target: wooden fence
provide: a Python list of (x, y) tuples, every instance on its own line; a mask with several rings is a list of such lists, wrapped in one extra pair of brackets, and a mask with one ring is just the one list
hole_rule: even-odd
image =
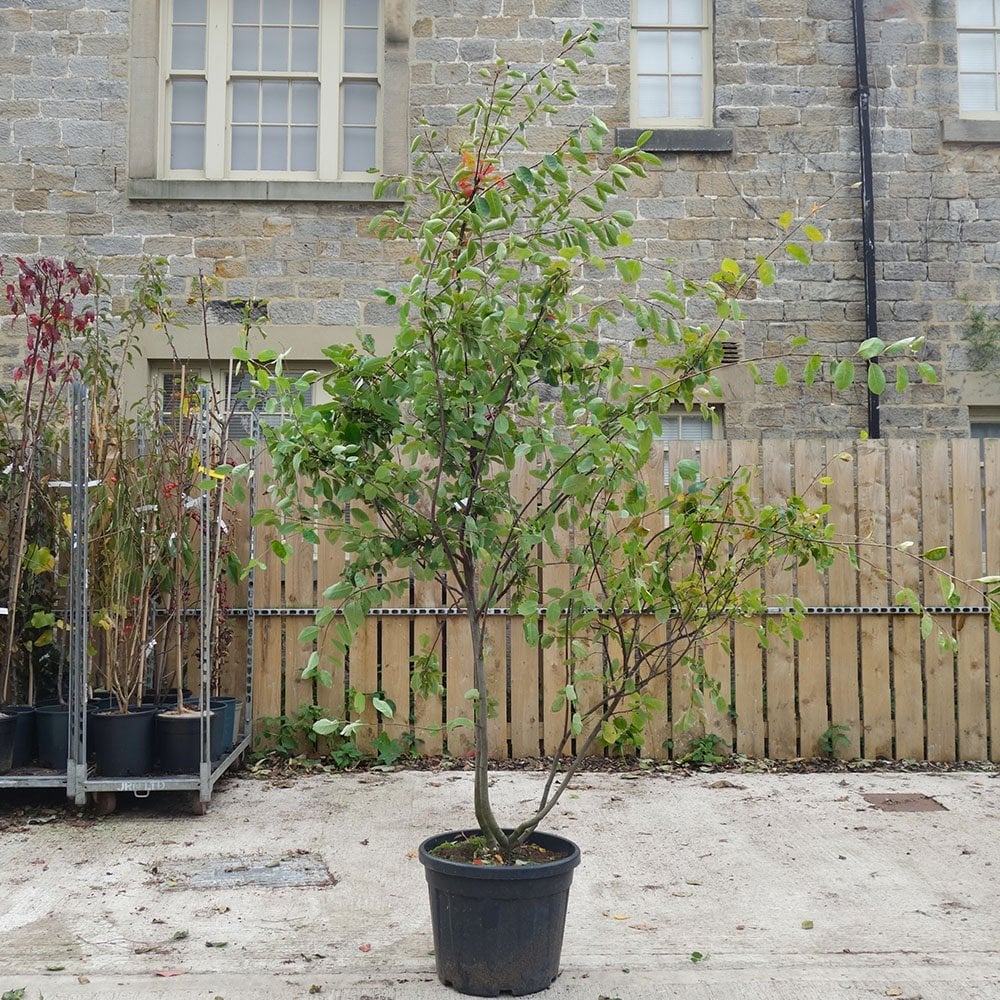
[[(686, 676), (672, 676), (660, 689), (667, 708), (650, 729), (644, 754), (678, 757), (699, 732), (715, 733), (734, 752), (782, 759), (814, 755), (830, 727), (844, 727), (840, 755), (925, 760), (1000, 760), (1000, 634), (991, 631), (980, 594), (963, 588), (961, 612), (946, 611), (937, 576), (897, 547), (910, 540), (916, 553), (945, 545), (951, 555), (935, 566), (968, 580), (1000, 571), (1000, 440), (891, 440), (882, 442), (731, 440), (668, 444), (650, 465), (649, 482), (662, 482), (662, 464), (698, 456), (707, 479), (741, 466), (754, 469), (753, 489), (763, 500), (795, 493), (831, 506), (830, 518), (843, 534), (861, 538), (866, 558), (857, 572), (843, 559), (824, 578), (810, 568), (768, 571), (762, 584), (770, 594), (795, 593), (809, 609), (800, 641), (761, 648), (752, 627), (734, 627), (729, 654), (717, 643), (705, 648), (709, 670), (734, 708), (728, 714), (710, 710), (701, 729), (675, 733), (675, 724), (691, 701)], [(392, 736), (407, 728), (416, 733), (424, 754), (469, 752), (470, 730), (440, 731), (442, 721), (471, 714), (464, 694), (473, 685), (465, 622), (443, 614), (440, 587), (418, 581), (409, 600), (367, 620), (346, 662), (335, 671), (333, 688), (315, 688), (299, 676), (309, 652), (297, 639), (325, 587), (339, 578), (344, 556), (325, 543), (311, 551), (300, 544), (292, 560), (257, 573), (255, 589), (254, 710), (257, 718), (293, 713), (302, 704), (315, 702), (332, 715), (344, 718), (346, 691), (382, 691), (397, 704), (396, 719), (384, 725)], [(563, 730), (563, 717), (549, 710), (556, 689), (567, 682), (555, 652), (528, 647), (517, 616), (498, 614), (489, 621), (493, 650), (489, 667), (499, 699), (493, 734), (500, 755), (518, 757), (552, 753)], [(410, 694), (408, 664), (423, 637), (443, 632), (445, 696), (426, 700)], [(934, 611), (935, 625), (959, 640), (957, 653), (921, 638), (919, 616), (896, 607), (895, 594), (902, 585), (913, 588)], [(234, 651), (241, 649), (247, 617), (236, 615)], [(270, 535), (259, 529), (256, 550), (266, 554)], [(369, 708), (370, 735), (384, 723)], [(230, 685), (236, 690), (241, 665), (236, 656)], [(245, 592), (231, 595), (236, 609), (246, 602)], [(255, 480), (262, 485), (269, 470), (262, 463)], [(828, 468), (833, 485), (819, 483)]]

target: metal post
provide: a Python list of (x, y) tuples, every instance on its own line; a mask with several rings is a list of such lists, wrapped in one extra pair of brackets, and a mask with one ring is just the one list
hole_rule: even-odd
[(89, 408), (87, 387), (78, 377), (72, 382), (70, 434), (70, 518), (69, 617), (69, 748), (67, 766), (67, 795), (82, 805), (86, 800), (87, 757), (86, 714), (88, 667), (89, 602), (88, 571)]
[[(211, 572), (211, 541), (214, 525), (211, 520), (212, 506), (210, 489), (201, 489), (200, 494), (200, 678), (201, 737), (200, 780), (200, 797), (202, 802), (207, 803), (211, 795), (211, 670), (212, 666), (211, 649), (214, 585)], [(202, 385), (199, 416), (199, 439), (203, 476), (207, 479), (211, 461), (211, 430), (209, 420), (210, 399), (208, 386)]]

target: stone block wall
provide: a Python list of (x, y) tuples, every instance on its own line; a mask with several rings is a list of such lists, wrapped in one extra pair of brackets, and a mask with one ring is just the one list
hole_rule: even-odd
[[(30, 0), (0, 8), (0, 258), (50, 254), (92, 261), (106, 274), (119, 301), (133, 283), (143, 255), (166, 256), (175, 293), (182, 302), (199, 272), (216, 278), (218, 299), (267, 299), (270, 330), (311, 362), (324, 342), (351, 336), (357, 326), (387, 331), (394, 317), (371, 290), (400, 280), (403, 249), (374, 240), (367, 231), (375, 207), (363, 197), (334, 200), (277, 190), (256, 197), (218, 185), (210, 199), (143, 185), (136, 168), (151, 133), (140, 111), (153, 96), (136, 50), (158, 15), (158, 0)], [(814, 219), (829, 234), (809, 268), (788, 260), (773, 287), (758, 286), (745, 323), (733, 331), (743, 358), (772, 360), (789, 338), (804, 332), (833, 356), (848, 355), (865, 336), (854, 43), (850, 4), (844, 0), (715, 0), (715, 147), (665, 141), (659, 167), (624, 200), (637, 217), (636, 244), (645, 255), (692, 276), (707, 276), (724, 255), (747, 262), (776, 244), (776, 218), (787, 209)], [(923, 335), (943, 383), (884, 396), (881, 422), (886, 436), (968, 434), (968, 405), (1000, 405), (1000, 376), (970, 372), (963, 330), (971, 307), (996, 311), (1000, 302), (1000, 123), (968, 123), (958, 118), (954, 0), (867, 0), (867, 25), (874, 152), (878, 318), (882, 339)], [(398, 56), (404, 57), (405, 88), (395, 82), (386, 104), (405, 93), (411, 134), (419, 117), (458, 135), (457, 109), (478, 93), (477, 69), (500, 58), (527, 69), (554, 55), (563, 32), (597, 18), (605, 24), (596, 59), (585, 64), (568, 123), (596, 113), (613, 129), (629, 129), (629, 2), (623, 0), (385, 0)], [(855, 435), (866, 427), (864, 394), (839, 394), (822, 378), (813, 388), (778, 393), (737, 375), (730, 379), (724, 419), (731, 436)], [(16, 354), (19, 344), (8, 335), (0, 340), (4, 365)], [(541, 126), (529, 136), (541, 150), (552, 138)], [(601, 335), (627, 341), (631, 331), (624, 324)], [(162, 356), (162, 345), (149, 344), (149, 357)]]

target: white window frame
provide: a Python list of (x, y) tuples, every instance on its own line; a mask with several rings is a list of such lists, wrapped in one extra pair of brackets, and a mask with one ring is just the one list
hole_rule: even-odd
[[(206, 114), (205, 167), (203, 171), (170, 169), (170, 127), (169, 84), (173, 74), (171, 68), (171, 32), (173, 16), (173, 0), (162, 0), (159, 40), (160, 73), (157, 120), (160, 124), (158, 176), (168, 180), (258, 180), (325, 181), (370, 179), (367, 171), (344, 171), (341, 167), (342, 94), (344, 82), (354, 79), (372, 80), (368, 74), (348, 73), (342, 69), (344, 0), (320, 0), (319, 73), (320, 89), (318, 119), (317, 171), (235, 171), (230, 169), (231, 105), (230, 87), (233, 7), (231, 0), (208, 0), (205, 77), (207, 81)], [(385, 45), (384, 12), (380, 12), (378, 31), (377, 103), (376, 118), (376, 169), (382, 169), (383, 90)], [(263, 71), (251, 75), (262, 78), (294, 79), (295, 73), (269, 73)], [(181, 71), (177, 76), (198, 77), (198, 72)]]
[[(956, 54), (959, 95), (959, 118), (967, 120), (976, 120), (995, 121), (1000, 120), (1000, 0), (980, 0), (980, 2), (993, 4), (993, 25), (979, 26), (964, 25), (960, 23), (961, 10), (956, 10), (956, 21), (957, 37)], [(964, 72), (961, 61), (961, 40), (963, 35), (972, 36), (992, 36), (994, 49), (994, 91), (996, 107), (993, 111), (963, 111), (961, 93)], [(967, 4), (971, 0), (964, 0)]]
[[(712, 127), (714, 114), (714, 86), (713, 3), (709, 0), (700, 0), (702, 8), (702, 22), (697, 25), (686, 25), (673, 24), (669, 21), (659, 22), (643, 22), (639, 20), (639, 0), (631, 0), (630, 61), (630, 113), (632, 123), (639, 127), (672, 128), (683, 128)], [(702, 35), (701, 114), (695, 117), (663, 116), (642, 116), (639, 112), (639, 81), (637, 51), (639, 34), (644, 31), (701, 30)]]

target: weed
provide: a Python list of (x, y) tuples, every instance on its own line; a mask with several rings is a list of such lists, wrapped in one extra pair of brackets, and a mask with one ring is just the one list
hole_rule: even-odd
[(678, 762), (683, 764), (712, 765), (723, 763), (729, 755), (724, 740), (716, 734), (706, 734), (692, 739), (690, 749)]
[(845, 724), (832, 724), (819, 736), (818, 743), (820, 752), (827, 757), (835, 758), (839, 750), (846, 749), (850, 743), (850, 727)]

